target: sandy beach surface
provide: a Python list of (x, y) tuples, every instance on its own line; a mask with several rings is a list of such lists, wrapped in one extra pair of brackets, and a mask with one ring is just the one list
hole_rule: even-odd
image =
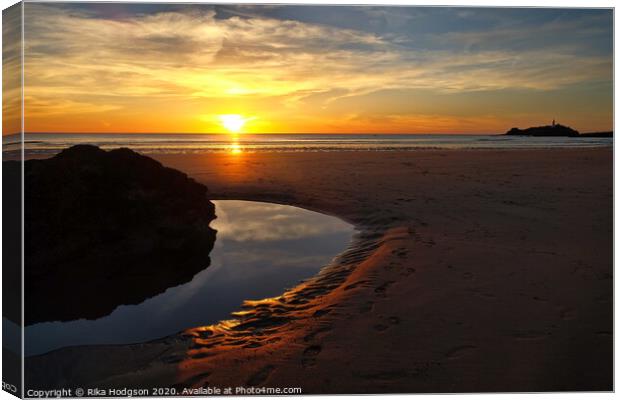
[(594, 149), (516, 150), (426, 150), (402, 152), (220, 153), (153, 156), (165, 165), (181, 170), (209, 187), (212, 198), (266, 201), (297, 206), (337, 216), (354, 224), (360, 231), (349, 248), (322, 273), (277, 298), (249, 304), (236, 320), (199, 328), (153, 342), (127, 346), (91, 346), (64, 349), (26, 360), (26, 387), (35, 389), (72, 386), (93, 387), (227, 387), (231, 386), (300, 387), (305, 394), (338, 393), (612, 390), (613, 345), (612, 148)]

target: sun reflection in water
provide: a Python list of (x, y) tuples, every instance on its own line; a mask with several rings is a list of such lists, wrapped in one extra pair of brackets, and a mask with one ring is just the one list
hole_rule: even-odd
[(237, 143), (235, 142), (230, 145), (229, 152), (232, 154), (240, 154), (242, 153), (242, 149), (240, 145)]
[(239, 143), (239, 140), (237, 135), (233, 135), (231, 144), (229, 146), (228, 150), (230, 154), (236, 155), (240, 154), (244, 151)]

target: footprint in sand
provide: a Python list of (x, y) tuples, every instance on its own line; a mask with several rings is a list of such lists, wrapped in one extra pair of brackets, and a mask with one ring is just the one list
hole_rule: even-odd
[(393, 316), (389, 316), (391, 317), (387, 318), (387, 323), (388, 321), (389, 325), (383, 324), (385, 323), (380, 323), (373, 326), (373, 328), (377, 331), (381, 332), (386, 330), (391, 327), (389, 326), (392, 325), (398, 325), (401, 321), (399, 317)]
[(466, 289), (466, 290), (474, 295), (483, 299), (486, 299), (491, 300), (496, 298), (495, 294), (489, 293), (484, 291), (484, 288), (469, 288), (471, 289)]
[(165, 356), (160, 360), (163, 362), (167, 364), (176, 364), (181, 362), (181, 361), (185, 360), (185, 353), (181, 353), (183, 354), (173, 354), (166, 356)]
[(424, 244), (428, 247), (432, 247), (436, 245), (436, 243), (432, 238), (421, 242)]
[(393, 281), (386, 281), (381, 285), (375, 288), (375, 290), (374, 290), (377, 296), (384, 297), (386, 297), (386, 294), (389, 287), (394, 283), (396, 283)]
[(372, 311), (374, 307), (374, 303), (375, 302), (369, 301), (359, 307), (359, 312), (363, 314)]
[(563, 320), (571, 320), (575, 318), (576, 316), (576, 310), (572, 308), (562, 308), (560, 311), (560, 318)]
[(469, 272), (464, 272), (463, 274), (463, 278), (467, 280), (472, 280), (474, 277), (473, 273)]
[(366, 380), (371, 380), (380, 381), (401, 379), (405, 378), (409, 376), (409, 372), (407, 370), (403, 370), (398, 369), (398, 370), (379, 371), (365, 372), (353, 372), (352, 375), (360, 377)]
[(455, 359), (470, 355), (477, 351), (477, 346), (469, 345), (462, 345), (453, 348), (446, 352), (446, 357), (451, 359)]
[(273, 365), (267, 365), (258, 371), (253, 375), (250, 377), (246, 383), (246, 386), (257, 386), (263, 383), (269, 376), (275, 368)]
[(313, 317), (320, 317), (329, 313), (333, 310), (332, 309), (331, 307), (325, 307), (325, 308), (317, 310), (313, 313)]
[(405, 258), (406, 257), (408, 253), (407, 249), (401, 248), (395, 250), (394, 251), (393, 249), (392, 254), (394, 254), (401, 258)]
[(518, 340), (538, 340), (543, 339), (549, 336), (551, 332), (547, 332), (535, 330), (528, 330), (526, 331), (521, 331), (513, 333), (511, 336)]
[(398, 266), (396, 265), (398, 264), (391, 262), (388, 264), (384, 265), (384, 268), (389, 271), (395, 270), (394, 269)]
[(314, 339), (319, 335), (323, 333), (325, 333), (331, 330), (332, 329), (332, 325), (328, 325), (321, 327), (310, 333), (305, 336), (304, 339), (305, 342), (308, 342)]
[(356, 282), (355, 282), (344, 287), (343, 290), (347, 291), (353, 289), (357, 288), (357, 287), (366, 285), (371, 282), (367, 280), (361, 280)]
[(311, 345), (304, 350), (301, 362), (303, 367), (310, 367), (315, 365), (316, 363), (316, 356), (322, 351), (322, 347), (319, 345)]
[(210, 372), (206, 372), (204, 373), (198, 374), (184, 381), (181, 386), (184, 388), (190, 388), (196, 386), (208, 386), (208, 383), (204, 381), (211, 373)]
[(373, 328), (377, 331), (381, 332), (387, 330), (388, 328), (389, 327), (383, 324), (375, 324)]
[(215, 354), (212, 352), (200, 351), (191, 355), (191, 358), (194, 359), (202, 359), (207, 358)]

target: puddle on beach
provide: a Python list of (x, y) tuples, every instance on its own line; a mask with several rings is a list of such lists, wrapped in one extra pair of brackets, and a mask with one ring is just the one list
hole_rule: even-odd
[(188, 283), (167, 289), (164, 293), (151, 298), (138, 305), (121, 305), (108, 316), (95, 320), (78, 320), (66, 322), (45, 322), (27, 326), (25, 330), (25, 356), (37, 355), (68, 346), (104, 344), (126, 344), (143, 342), (167, 336), (195, 326), (208, 325), (230, 317), (230, 313), (239, 310), (243, 301), (277, 296), (301, 281), (314, 275), (347, 247), (353, 236), (353, 226), (333, 217), (295, 207), (266, 203), (230, 200), (215, 201), (217, 219), (210, 225), (218, 231), (214, 248), (210, 255), (211, 264), (199, 273)]

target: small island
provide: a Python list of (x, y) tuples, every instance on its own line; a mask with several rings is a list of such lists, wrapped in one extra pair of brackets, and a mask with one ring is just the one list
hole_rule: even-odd
[(579, 137), (579, 132), (567, 126), (555, 123), (555, 119), (551, 125), (532, 127), (524, 129), (520, 129), (515, 127), (506, 132), (506, 135), (517, 136), (529, 136), (540, 137), (544, 136), (565, 137)]
[(580, 134), (578, 131), (567, 126), (559, 124), (553, 120), (552, 124), (543, 126), (531, 127), (524, 129), (514, 127), (505, 133), (505, 135), (516, 136), (548, 137), (613, 137), (613, 131), (601, 132), (596, 132)]

